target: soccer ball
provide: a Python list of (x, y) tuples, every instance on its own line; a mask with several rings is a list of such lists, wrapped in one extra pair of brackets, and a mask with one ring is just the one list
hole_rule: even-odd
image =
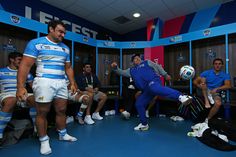
[(192, 66), (188, 65), (185, 65), (181, 67), (180, 72), (180, 77), (185, 80), (189, 80), (193, 78), (195, 75), (195, 70)]

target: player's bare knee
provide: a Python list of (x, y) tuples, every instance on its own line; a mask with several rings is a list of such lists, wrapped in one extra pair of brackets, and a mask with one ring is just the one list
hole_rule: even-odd
[(55, 110), (57, 115), (60, 114), (60, 115), (64, 115), (66, 111), (66, 106), (59, 106), (61, 107), (56, 107)]
[(107, 100), (107, 95), (105, 94), (104, 93), (101, 97), (101, 98), (103, 101)]
[(221, 100), (217, 99), (216, 98), (215, 103), (214, 105), (219, 108), (222, 104)]
[(82, 102), (86, 104), (89, 103), (90, 100), (88, 95), (85, 95), (82, 100)]
[(87, 92), (89, 93), (85, 93), (91, 98), (95, 95), (91, 92)]

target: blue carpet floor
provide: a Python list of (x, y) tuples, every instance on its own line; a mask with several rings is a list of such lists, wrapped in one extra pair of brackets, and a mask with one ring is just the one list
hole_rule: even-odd
[[(174, 122), (167, 118), (158, 118), (154, 117), (149, 119), (149, 123), (150, 127), (149, 131), (141, 132), (132, 130), (138, 123), (138, 118), (133, 118), (128, 121), (123, 120), (118, 116), (110, 116), (108, 117), (104, 117), (104, 121), (96, 121), (95, 125), (90, 126), (86, 125), (82, 126), (75, 123), (70, 123), (68, 126), (68, 130), (69, 134), (76, 136), (79, 140), (73, 143), (60, 141), (57, 139), (57, 135), (54, 129), (49, 130), (50, 141), (53, 153), (47, 156), (60, 157), (133, 157), (187, 157), (185, 156), (194, 157), (236, 157), (236, 151), (228, 152), (217, 151), (201, 143), (195, 138), (187, 136), (187, 133), (190, 129), (192, 123), (188, 121), (178, 122)], [(42, 156), (39, 152), (39, 143), (37, 139), (31, 138), (33, 139), (24, 139), (15, 145), (0, 149), (0, 157), (35, 157)]]

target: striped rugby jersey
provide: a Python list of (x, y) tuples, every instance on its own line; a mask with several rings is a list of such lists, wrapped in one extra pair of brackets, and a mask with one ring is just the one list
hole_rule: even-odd
[(39, 77), (55, 79), (65, 79), (65, 67), (64, 67), (66, 62), (70, 62), (70, 51), (68, 47), (63, 43), (62, 42), (58, 43), (55, 43), (51, 41), (46, 37), (39, 37), (41, 38), (34, 39), (32, 40), (28, 43), (24, 53), (25, 56), (32, 57), (36, 59), (36, 63), (37, 67), (36, 72), (36, 76)]
[[(0, 93), (5, 93), (16, 92), (17, 88), (17, 70), (10, 69), (9, 67), (4, 67), (6, 68), (0, 68)], [(31, 74), (28, 74), (26, 83), (32, 82), (34, 78), (33, 77)]]

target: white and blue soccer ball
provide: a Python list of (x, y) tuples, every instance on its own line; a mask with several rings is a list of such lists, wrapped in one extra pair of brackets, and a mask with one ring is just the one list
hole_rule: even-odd
[(195, 75), (195, 69), (191, 66), (189, 65), (185, 65), (181, 67), (180, 72), (181, 73), (179, 73), (181, 78), (185, 80), (189, 80), (193, 78)]

